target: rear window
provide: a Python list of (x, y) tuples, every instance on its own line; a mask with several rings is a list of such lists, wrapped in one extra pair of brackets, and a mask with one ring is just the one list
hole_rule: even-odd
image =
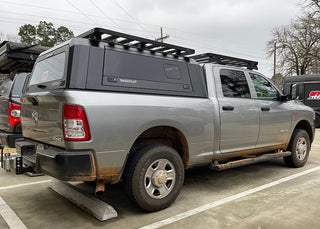
[(221, 80), (223, 94), (226, 98), (227, 97), (250, 98), (250, 92), (247, 80), (243, 71), (239, 71), (226, 69), (222, 69), (220, 72), (220, 76)]
[(29, 85), (41, 84), (62, 79), (64, 75), (65, 61), (66, 56), (65, 51), (61, 53), (56, 55), (45, 59), (37, 63), (33, 72), (32, 75)]
[(25, 81), (28, 75), (28, 73), (20, 73), (22, 74), (17, 74), (15, 77), (14, 83), (12, 88), (12, 92), (11, 93), (12, 97), (20, 98), (22, 94), (24, 83), (25, 85)]

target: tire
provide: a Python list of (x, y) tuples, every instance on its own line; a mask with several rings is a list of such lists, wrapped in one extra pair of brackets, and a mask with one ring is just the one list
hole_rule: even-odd
[(320, 115), (316, 114), (315, 125), (316, 128), (319, 128), (320, 126)]
[(129, 160), (126, 170), (124, 180), (125, 187), (130, 198), (142, 209), (148, 211), (155, 211), (163, 209), (171, 205), (177, 197), (183, 185), (184, 179), (184, 168), (182, 160), (179, 154), (173, 149), (167, 146), (158, 144), (153, 144), (144, 146), (136, 152), (134, 154)]
[(310, 146), (310, 140), (309, 136), (305, 130), (301, 129), (295, 129), (292, 136), (288, 147), (288, 151), (291, 151), (292, 153), (290, 156), (284, 157), (284, 161), (287, 166), (289, 167), (298, 168), (304, 166), (307, 161), (309, 156)]

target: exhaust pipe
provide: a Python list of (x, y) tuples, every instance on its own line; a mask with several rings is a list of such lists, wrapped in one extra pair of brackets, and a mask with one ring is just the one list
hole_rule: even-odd
[(103, 194), (105, 190), (105, 180), (103, 179), (100, 179), (96, 180), (95, 196), (98, 196), (96, 197), (103, 195)]

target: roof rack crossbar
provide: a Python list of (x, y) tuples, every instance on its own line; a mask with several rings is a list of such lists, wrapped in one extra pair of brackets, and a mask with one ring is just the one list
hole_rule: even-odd
[(195, 60), (199, 63), (212, 63), (224, 65), (229, 65), (239, 67), (246, 67), (247, 69), (254, 70), (252, 69), (258, 70), (258, 62), (234, 57), (226, 56), (218, 54), (210, 53), (203, 53), (205, 54), (201, 54), (192, 56), (189, 57)]
[(124, 39), (123, 40), (116, 42), (119, 44), (123, 44), (121, 45), (126, 44), (127, 44), (133, 41), (130, 39)]
[[(115, 45), (121, 45), (127, 47), (134, 47), (140, 49), (149, 50), (152, 52), (157, 52), (165, 54), (169, 54), (164, 52), (167, 50), (170, 50), (170, 54), (177, 56), (185, 56), (190, 55), (196, 52), (192, 49), (188, 48), (174, 45), (153, 40), (140, 37), (127, 34), (114, 31), (101, 28), (94, 28), (90, 30), (78, 36), (78, 37), (83, 38), (105, 42), (111, 42)], [(102, 39), (103, 35), (107, 35), (107, 37)], [(119, 42), (118, 39), (122, 39)], [(132, 44), (131, 42), (137, 42)]]
[[(108, 36), (108, 37), (101, 39), (106, 42), (112, 41), (118, 38), (117, 36)], [(91, 38), (91, 37), (88, 39), (94, 39), (96, 38)], [(99, 40), (98, 38), (97, 40)]]

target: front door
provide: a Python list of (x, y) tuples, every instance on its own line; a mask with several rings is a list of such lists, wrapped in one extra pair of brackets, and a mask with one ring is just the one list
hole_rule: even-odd
[(291, 121), (292, 111), (291, 111), (288, 103), (279, 101), (279, 93), (275, 87), (266, 79), (262, 76), (258, 74), (254, 73), (249, 73), (252, 82), (256, 92), (257, 102), (259, 110), (260, 116), (260, 129), (257, 147), (270, 147), (280, 145), (284, 145), (288, 142), (289, 132), (291, 125)]

